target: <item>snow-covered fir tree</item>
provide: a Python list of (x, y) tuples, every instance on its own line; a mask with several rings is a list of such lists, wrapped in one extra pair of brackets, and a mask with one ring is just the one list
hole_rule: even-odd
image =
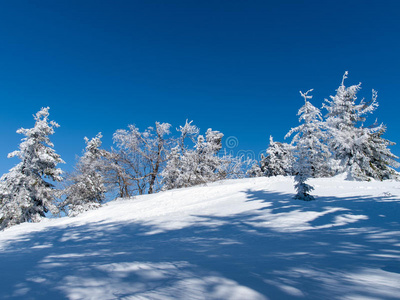
[(18, 150), (9, 154), (9, 157), (17, 157), (22, 161), (11, 169), (8, 173), (3, 175), (0, 180), (0, 227), (3, 228), (24, 222), (37, 222), (49, 212), (55, 215), (58, 211), (55, 201), (55, 191), (54, 182), (58, 182), (62, 180), (62, 170), (56, 166), (63, 161), (53, 148), (54, 146), (49, 137), (59, 125), (56, 122), (48, 120), (49, 112), (49, 107), (41, 109), (34, 117), (35, 121), (34, 127), (29, 129), (20, 128), (17, 132), (26, 136), (22, 140)]
[(251, 178), (260, 177), (264, 176), (264, 174), (262, 171), (261, 166), (261, 162), (263, 158), (264, 160), (264, 155), (261, 155), (261, 161), (253, 160), (252, 164), (251, 165), (250, 169), (247, 170), (246, 175)]
[(313, 90), (310, 90), (305, 93), (299, 92), (304, 99), (305, 103), (298, 113), (300, 122), (304, 121), (303, 124), (290, 130), (286, 137), (287, 137), (296, 132), (297, 132), (293, 139), (292, 144), (294, 147), (294, 155), (296, 159), (294, 164), (295, 180), (295, 188), (297, 192), (294, 199), (309, 201), (315, 199), (309, 194), (314, 188), (305, 182), (312, 176), (315, 169), (313, 171), (314, 159), (318, 157), (320, 148), (315, 149), (312, 147), (320, 147), (320, 137), (318, 133), (320, 129), (319, 121), (320, 115), (319, 111), (307, 100), (313, 97), (307, 94)]
[[(329, 135), (328, 145), (337, 164), (336, 172), (347, 172), (350, 178), (361, 180), (368, 180), (372, 177), (378, 179), (383, 177), (379, 170), (386, 169), (388, 176), (391, 171), (390, 165), (396, 167), (397, 163), (394, 160), (395, 156), (386, 147), (392, 143), (381, 138), (384, 131), (382, 125), (376, 126), (365, 127), (364, 123), (366, 119), (366, 115), (371, 114), (378, 107), (376, 90), (372, 92), (372, 99), (367, 104), (363, 99), (357, 104), (357, 93), (361, 88), (361, 84), (351, 86), (346, 88), (343, 81), (347, 78), (348, 72), (346, 72), (335, 96), (331, 96), (331, 100), (327, 100), (324, 106), (328, 112), (326, 122)], [(379, 163), (380, 167), (373, 167), (378, 161), (387, 163), (385, 168)], [(380, 152), (384, 157), (374, 158), (374, 155), (379, 155)]]
[(105, 184), (105, 180), (102, 173), (103, 165), (103, 156), (102, 151), (100, 148), (102, 143), (101, 141), (102, 135), (100, 133), (90, 140), (85, 137), (86, 148), (84, 153), (77, 163), (75, 170), (68, 178), (69, 185), (65, 188), (64, 193), (66, 197), (62, 204), (62, 207), (67, 209), (69, 216), (75, 216), (80, 213), (89, 210), (97, 208), (105, 201), (105, 194), (107, 190)]
[(291, 144), (296, 148), (296, 145), (300, 142), (308, 147), (309, 159), (311, 166), (310, 177), (328, 177), (334, 174), (332, 174), (329, 162), (330, 154), (328, 146), (326, 144), (326, 132), (324, 129), (324, 124), (320, 110), (307, 101), (313, 97), (307, 94), (312, 91), (312, 89), (304, 93), (300, 92), (305, 102), (303, 106), (299, 109), (298, 113), (300, 125), (290, 130), (284, 138), (287, 138), (294, 134)]
[(310, 185), (305, 182), (311, 177), (311, 162), (308, 157), (309, 151), (307, 151), (307, 145), (305, 145), (300, 141), (296, 147), (296, 155), (298, 156), (295, 165), (295, 170), (296, 174), (294, 180), (295, 178), (295, 188), (297, 193), (294, 198), (299, 200), (310, 201), (315, 199), (310, 193), (314, 188)]
[(287, 143), (283, 143), (274, 141), (272, 136), (270, 136), (269, 141), (269, 145), (266, 151), (266, 157), (262, 153), (260, 161), (255, 163), (247, 173), (248, 176), (252, 177), (267, 176), (267, 177), (274, 176), (282, 175), (284, 176), (293, 175), (293, 169), (294, 157), (292, 151), (293, 151), (293, 147)]
[(370, 168), (364, 170), (366, 175), (373, 178), (377, 180), (394, 179), (399, 180), (400, 178), (399, 173), (391, 167), (399, 168), (400, 164), (395, 160), (399, 158), (391, 153), (390, 149), (387, 147), (395, 144), (395, 143), (383, 138), (382, 136), (386, 131), (386, 125), (381, 125), (377, 126), (373, 126), (375, 131), (371, 133), (368, 133), (368, 143), (365, 144), (366, 148), (364, 152), (368, 154)]

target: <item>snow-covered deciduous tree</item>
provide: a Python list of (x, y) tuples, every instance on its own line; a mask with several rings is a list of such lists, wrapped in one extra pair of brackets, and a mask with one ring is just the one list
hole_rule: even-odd
[(228, 179), (233, 179), (244, 178), (253, 162), (252, 158), (247, 158), (243, 155), (239, 155), (227, 154), (224, 149), (224, 155), (220, 156), (222, 162), (218, 170), (220, 178), (217, 180)]
[(194, 122), (192, 121), (188, 122), (188, 120), (186, 120), (185, 125), (180, 127), (177, 131), (180, 132), (180, 136), (178, 139), (178, 144), (182, 153), (184, 153), (188, 150), (188, 146), (186, 141), (189, 139), (192, 143), (196, 143), (197, 138), (199, 134), (200, 130), (197, 126), (192, 124)]
[[(129, 173), (130, 170), (126, 167), (131, 162), (118, 151), (118, 150), (112, 149), (109, 151), (103, 149), (102, 153), (104, 160), (101, 169), (104, 176), (106, 185), (108, 189), (114, 191), (116, 190), (117, 196), (123, 198), (132, 196), (135, 190), (132, 186), (132, 179), (131, 181), (132, 174)], [(146, 187), (142, 187), (140, 191), (141, 191), (142, 195)]]
[[(177, 129), (181, 134), (177, 141), (177, 146), (172, 149), (168, 157), (168, 162), (162, 173), (163, 181), (163, 190), (167, 190), (177, 188), (187, 187), (228, 178), (235, 178), (243, 176), (243, 166), (245, 163), (240, 158), (229, 155), (219, 155), (222, 148), (222, 139), (223, 135), (221, 132), (208, 129), (205, 136), (199, 134), (199, 129), (190, 122), (186, 122), (186, 124)], [(193, 148), (188, 147), (186, 140), (190, 139), (194, 144)]]
[(329, 164), (330, 152), (328, 147), (326, 144), (326, 133), (324, 124), (320, 110), (307, 101), (313, 97), (307, 94), (313, 90), (310, 90), (305, 93), (300, 92), (305, 102), (303, 106), (299, 109), (298, 113), (300, 125), (290, 130), (284, 138), (287, 138), (294, 134), (295, 134), (292, 139), (291, 145), (295, 147), (300, 141), (304, 146), (308, 147), (308, 153), (311, 166), (310, 177), (328, 177), (333, 175)]
[(167, 164), (161, 173), (162, 179), (162, 190), (166, 190), (183, 187), (184, 185), (182, 178), (183, 166), (181, 148), (180, 146), (174, 146), (171, 150), (168, 156)]
[(198, 138), (195, 147), (194, 155), (192, 157), (197, 164), (192, 175), (194, 182), (198, 182), (196, 184), (204, 183), (218, 180), (224, 177), (220, 172), (221, 171), (222, 161), (218, 154), (222, 147), (222, 140), (223, 134), (218, 131), (213, 131), (210, 127), (206, 133), (205, 139), (201, 134)]
[(166, 161), (170, 146), (170, 141), (167, 137), (170, 133), (170, 124), (156, 122), (156, 127), (149, 127), (142, 133), (135, 125), (129, 125), (129, 130), (117, 130), (114, 134), (113, 138), (118, 150), (112, 150), (109, 156), (113, 169), (109, 169), (109, 174), (116, 174), (115, 181), (119, 186), (122, 192), (120, 196), (123, 197), (131, 196), (135, 194), (151, 194), (156, 191), (160, 190), (160, 174)]
[[(373, 90), (372, 95), (372, 99), (367, 103), (363, 100), (356, 104), (357, 94), (361, 88), (361, 84), (351, 86), (346, 88), (343, 81), (347, 78), (348, 72), (346, 72), (335, 96), (331, 96), (331, 101), (327, 100), (324, 106), (328, 112), (326, 122), (329, 135), (328, 145), (338, 166), (336, 172), (347, 172), (350, 178), (358, 180), (368, 180), (372, 177), (377, 179), (382, 178), (391, 177), (390, 173), (394, 174), (391, 170), (390, 166), (397, 166), (397, 162), (393, 160), (398, 157), (391, 154), (387, 146), (393, 144), (389, 141), (385, 140), (381, 137), (386, 130), (383, 125), (366, 127), (363, 125), (366, 119), (366, 115), (371, 114), (378, 107), (377, 98), (377, 92)], [(382, 177), (381, 169), (387, 174)], [(386, 164), (384, 168), (381, 163)]]
[(73, 173), (67, 177), (69, 183), (64, 191), (65, 197), (66, 197), (62, 204), (62, 207), (67, 209), (69, 216), (75, 216), (82, 212), (100, 207), (100, 205), (105, 201), (105, 194), (107, 191), (103, 174), (103, 170), (104, 166), (103, 161), (103, 150), (100, 149), (102, 143), (101, 141), (102, 135), (100, 133), (90, 140), (85, 137), (86, 148), (84, 154), (79, 160)]
[[(218, 131), (208, 129), (206, 133), (206, 138), (202, 135), (198, 135), (197, 127), (191, 127), (191, 123), (186, 122), (185, 126), (180, 128), (181, 136), (178, 140), (179, 145), (173, 149), (169, 158), (166, 166), (162, 173), (164, 186), (163, 190), (192, 186), (218, 180), (222, 175), (220, 173), (222, 164), (222, 159), (217, 155), (222, 147), (222, 140), (223, 134)], [(194, 148), (190, 149), (183, 143), (186, 138), (188, 130), (193, 133), (191, 136), (192, 140), (195, 140)]]
[(22, 161), (11, 169), (8, 173), (3, 175), (0, 180), (0, 227), (3, 228), (24, 222), (37, 222), (49, 212), (56, 214), (58, 211), (55, 201), (55, 189), (53, 183), (58, 182), (62, 180), (62, 170), (56, 166), (63, 161), (53, 148), (54, 146), (49, 137), (59, 125), (56, 122), (48, 120), (49, 112), (49, 107), (41, 109), (34, 117), (35, 121), (34, 127), (29, 129), (20, 128), (17, 132), (26, 136), (22, 140), (18, 150), (9, 154), (9, 157), (17, 157)]
[(176, 129), (180, 134), (176, 141), (176, 146), (172, 148), (167, 158), (167, 163), (161, 174), (162, 178), (162, 189), (165, 190), (190, 186), (188, 181), (190, 177), (186, 175), (195, 167), (194, 162), (189, 158), (193, 156), (192, 152), (187, 144), (187, 140), (189, 139), (191, 143), (195, 144), (199, 135), (200, 131), (198, 127), (192, 124), (193, 121), (188, 122), (186, 119), (185, 125), (180, 127)]

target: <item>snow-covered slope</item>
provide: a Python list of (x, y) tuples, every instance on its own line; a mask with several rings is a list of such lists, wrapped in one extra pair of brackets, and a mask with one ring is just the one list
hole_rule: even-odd
[(22, 224), (0, 232), (0, 299), (6, 299), (260, 299), (400, 299), (400, 182), (351, 182), (338, 178), (309, 180), (315, 188), (316, 201), (304, 202), (292, 199), (294, 193), (292, 178), (274, 177), (225, 181), (203, 186), (114, 201), (95, 211), (88, 212), (74, 218), (53, 219), (34, 224)]

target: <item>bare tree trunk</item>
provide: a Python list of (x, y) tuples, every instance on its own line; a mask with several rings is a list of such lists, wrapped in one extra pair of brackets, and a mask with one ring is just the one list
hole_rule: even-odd
[(163, 141), (160, 137), (159, 139), (157, 155), (157, 159), (155, 165), (155, 167), (150, 177), (149, 187), (148, 194), (152, 194), (154, 189), (154, 186), (157, 175), (158, 175), (160, 166), (162, 159), (161, 154), (162, 156), (163, 145)]

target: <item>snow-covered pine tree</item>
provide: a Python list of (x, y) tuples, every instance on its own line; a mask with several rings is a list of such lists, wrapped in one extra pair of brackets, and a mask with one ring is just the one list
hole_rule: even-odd
[(56, 122), (48, 120), (49, 112), (49, 107), (41, 109), (34, 117), (35, 121), (34, 127), (30, 129), (21, 128), (16, 132), (26, 136), (22, 140), (18, 150), (11, 153), (7, 156), (20, 158), (21, 162), (11, 169), (8, 173), (3, 175), (0, 180), (0, 228), (3, 228), (24, 222), (38, 222), (48, 212), (56, 214), (58, 211), (55, 201), (55, 190), (53, 182), (58, 182), (62, 180), (62, 170), (56, 166), (63, 161), (53, 148), (54, 146), (49, 137), (59, 125)]
[(284, 138), (287, 138), (296, 133), (293, 137), (291, 144), (295, 147), (301, 141), (303, 145), (308, 145), (308, 156), (311, 166), (310, 176), (315, 178), (318, 177), (327, 177), (333, 175), (330, 169), (329, 160), (330, 154), (328, 146), (326, 144), (326, 132), (324, 129), (324, 124), (320, 110), (307, 101), (313, 97), (307, 94), (312, 91), (312, 89), (304, 93), (300, 92), (305, 102), (303, 106), (299, 109), (298, 113), (300, 125), (290, 130)]
[(264, 159), (264, 155), (261, 155), (261, 160), (259, 163), (257, 160), (253, 160), (253, 162), (249, 170), (247, 170), (246, 175), (251, 178), (260, 177), (264, 176), (264, 172), (263, 174), (261, 167), (262, 161)]
[(365, 151), (368, 155), (369, 159), (370, 171), (366, 174), (371, 177), (377, 180), (393, 179), (398, 180), (400, 179), (400, 174), (395, 170), (391, 167), (399, 168), (400, 164), (395, 160), (399, 158), (391, 153), (390, 149), (387, 147), (395, 144), (395, 143), (383, 138), (382, 136), (386, 131), (386, 125), (380, 125), (375, 127), (375, 132), (369, 133), (367, 147)]
[[(294, 199), (309, 201), (315, 199), (309, 194), (314, 188), (305, 182), (312, 176), (313, 170), (314, 159), (318, 157), (321, 145), (320, 136), (318, 136), (320, 128), (319, 120), (320, 116), (319, 110), (312, 106), (308, 100), (313, 97), (307, 94), (313, 90), (311, 89), (305, 93), (299, 92), (304, 99), (305, 103), (298, 113), (300, 122), (304, 121), (304, 123), (297, 127), (290, 130), (285, 138), (296, 132), (298, 133), (293, 137), (292, 144), (294, 147), (294, 153), (296, 160), (294, 165), (295, 179), (295, 188), (297, 192)], [(316, 149), (313, 147), (319, 147)]]
[[(324, 106), (328, 112), (326, 122), (329, 135), (328, 145), (338, 166), (336, 172), (347, 172), (348, 176), (357, 180), (368, 180), (372, 177), (377, 179), (382, 178), (382, 174), (379, 170), (383, 168), (388, 176), (391, 170), (390, 166), (395, 166), (398, 164), (392, 159), (396, 158), (386, 147), (392, 143), (380, 137), (385, 130), (382, 125), (378, 126), (364, 127), (363, 123), (366, 121), (366, 115), (372, 113), (378, 107), (377, 98), (377, 92), (373, 90), (372, 95), (372, 99), (367, 103), (362, 100), (356, 105), (357, 93), (361, 88), (361, 84), (351, 86), (346, 88), (343, 81), (347, 78), (348, 72), (345, 72), (341, 85), (339, 87), (335, 96), (331, 96), (331, 100), (326, 100)], [(383, 167), (378, 161), (382, 162), (386, 161), (386, 167)], [(378, 159), (373, 157), (378, 154)], [(380, 153), (384, 156), (379, 157)], [(376, 164), (381, 166), (373, 166)]]
[(102, 136), (99, 132), (95, 137), (90, 140), (85, 137), (86, 148), (84, 153), (76, 165), (75, 172), (70, 175), (68, 179), (70, 184), (65, 188), (64, 193), (66, 197), (62, 204), (63, 208), (67, 207), (69, 217), (70, 216), (75, 216), (82, 212), (97, 208), (104, 202), (106, 190), (105, 181), (102, 172), (103, 164), (102, 157), (103, 159), (102, 151), (100, 148), (102, 143), (101, 140)]
[(295, 188), (297, 192), (294, 198), (299, 200), (310, 201), (315, 199), (310, 193), (314, 188), (310, 185), (305, 182), (311, 177), (311, 170), (310, 165), (311, 167), (310, 161), (308, 157), (309, 151), (307, 151), (307, 145), (305, 145), (300, 141), (296, 147), (296, 154), (298, 157), (295, 166), (295, 173), (296, 171), (295, 180)]
[(293, 154), (293, 146), (286, 143), (283, 143), (274, 141), (272, 136), (270, 136), (269, 145), (266, 151), (267, 155), (266, 157), (262, 157), (260, 163), (260, 167), (264, 175), (269, 177), (281, 175), (286, 176), (293, 175), (293, 165), (295, 160)]

